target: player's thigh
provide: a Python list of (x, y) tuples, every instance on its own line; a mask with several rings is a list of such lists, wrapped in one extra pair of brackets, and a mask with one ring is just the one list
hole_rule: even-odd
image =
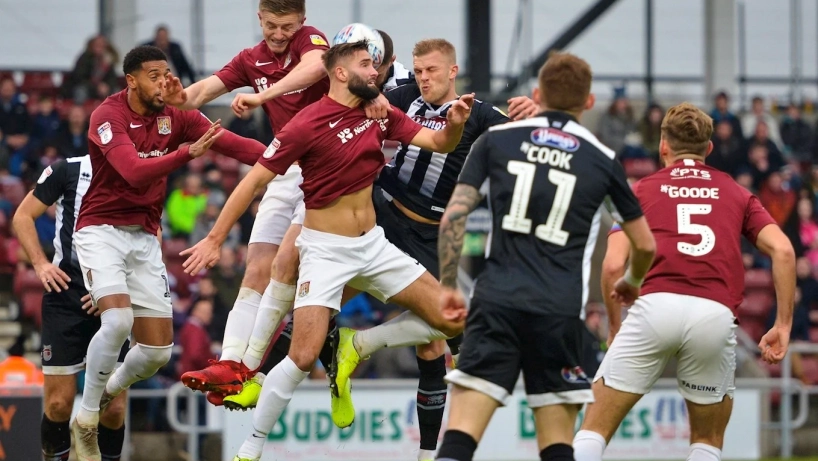
[(713, 301), (695, 297), (687, 296), (686, 318), (683, 344), (678, 354), (677, 378), (680, 391), (686, 400), (702, 405), (707, 405), (722, 402), (725, 396), (732, 397), (735, 388), (734, 384), (736, 364), (736, 324), (734, 315), (727, 307)]
[(303, 228), (295, 243), (300, 261), (294, 309), (299, 309), (306, 306), (322, 306), (332, 309), (336, 312), (340, 311), (344, 287), (360, 272), (362, 264), (358, 261), (357, 250), (352, 242), (356, 240)]
[(287, 174), (276, 177), (268, 186), (259, 205), (258, 212), (251, 233), (249, 243), (264, 243), (276, 245), (280, 245), (293, 219), (299, 193), (303, 199), (303, 194), (298, 186), (300, 182), (300, 173), (294, 173), (288, 170)]
[(721, 402), (705, 405), (698, 404), (686, 399), (690, 428), (690, 443), (704, 443), (715, 447), (721, 449), (723, 445), (725, 431), (732, 412), (733, 400), (732, 396), (725, 396)]
[[(152, 317), (153, 312), (149, 310), (138, 310), (134, 309), (134, 322), (132, 332), (134, 341), (139, 344), (143, 344), (147, 346), (154, 346), (159, 347), (173, 344), (173, 325), (171, 317)], [(137, 313), (143, 314), (137, 317)]]
[(519, 322), (515, 317), (516, 312), (509, 312), (501, 307), (474, 301), (468, 315), (460, 357), (457, 368), (446, 375), (446, 380), (461, 387), (479, 392), (493, 399), (500, 405), (505, 405), (519, 377), (521, 369), (521, 344), (518, 334)]
[(437, 244), (439, 225), (420, 223), (407, 217), (391, 202), (384, 201), (377, 206), (377, 221), (379, 226), (383, 228), (386, 238), (398, 248), (416, 260), (430, 272), (435, 279), (439, 279), (439, 262), (437, 252)]
[(132, 247), (130, 233), (109, 225), (86, 226), (74, 233), (74, 242), (86, 289), (91, 293), (100, 310), (119, 307), (128, 307), (130, 303), (127, 279), (127, 264)]
[(330, 318), (337, 312), (327, 307), (314, 305), (315, 306), (303, 306), (293, 312), (293, 329), (290, 348), (288, 355), (302, 371), (310, 371), (318, 357), (326, 339)]
[(642, 395), (648, 393), (665, 368), (669, 359), (674, 355), (681, 345), (683, 331), (682, 326), (683, 313), (673, 298), (664, 293), (655, 293), (641, 296), (630, 309), (610, 348), (606, 353), (593, 381), (604, 379), (605, 385), (619, 391)]
[(278, 252), (272, 264), (271, 278), (279, 282), (291, 285), (295, 284), (297, 280), (300, 260), (298, 250), (295, 245), (295, 241), (301, 233), (302, 225), (298, 224), (292, 224), (287, 231), (282, 242)]
[(582, 405), (593, 402), (593, 394), (590, 387), (590, 379), (581, 368), (583, 348), (584, 321), (577, 317), (538, 314), (519, 311), (517, 327), (521, 350), (521, 363), (529, 407), (534, 408), (556, 405)]

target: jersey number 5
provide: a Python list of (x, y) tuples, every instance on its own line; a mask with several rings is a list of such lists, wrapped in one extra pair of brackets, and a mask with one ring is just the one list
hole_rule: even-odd
[[(576, 176), (556, 169), (550, 169), (548, 173), (548, 180), (557, 186), (553, 202), (545, 224), (536, 225), (535, 236), (540, 239), (556, 245), (563, 246), (567, 243), (570, 234), (562, 228), (570, 203), (576, 182)], [(531, 233), (532, 221), (526, 217), (536, 171), (536, 165), (520, 161), (512, 160), (508, 162), (507, 171), (517, 177), (514, 188), (509, 213), (502, 218), (502, 229), (509, 231), (527, 234)]]
[(684, 254), (692, 256), (703, 256), (711, 252), (715, 245), (716, 238), (715, 234), (711, 228), (705, 225), (697, 224), (692, 224), (691, 219), (692, 215), (708, 215), (712, 210), (711, 204), (677, 204), (677, 212), (678, 234), (697, 235), (701, 236), (701, 242), (695, 245), (690, 243), (678, 242), (677, 247), (678, 251)]

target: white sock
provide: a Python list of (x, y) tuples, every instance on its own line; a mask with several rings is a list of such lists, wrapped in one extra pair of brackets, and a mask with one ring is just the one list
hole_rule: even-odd
[(689, 454), (686, 461), (721, 461), (721, 450), (715, 447), (701, 443), (694, 443), (690, 445)]
[(260, 458), (264, 443), (274, 426), (290, 401), (296, 388), (307, 376), (308, 372), (300, 370), (289, 357), (285, 357), (280, 363), (273, 368), (264, 382), (258, 404), (253, 416), (253, 431), (244, 442), (238, 452), (238, 457), (244, 457), (252, 459)]
[(221, 360), (241, 361), (243, 355), (247, 347), (248, 341), (254, 325), (261, 300), (261, 294), (247, 287), (241, 287), (237, 298), (232, 309), (229, 313), (225, 328), (224, 340), (223, 340)]
[(586, 430), (580, 430), (575, 436), (573, 443), (574, 457), (575, 461), (601, 461), (606, 447), (606, 442), (603, 436), (597, 432)]
[(261, 299), (253, 328), (246, 351), (242, 360), (249, 370), (255, 370), (260, 366), (272, 338), (282, 320), (293, 306), (293, 302), (295, 298), (296, 286), (284, 284), (271, 279)]
[(150, 346), (142, 344), (138, 344), (132, 348), (128, 352), (121, 367), (116, 370), (108, 381), (105, 387), (107, 392), (112, 395), (117, 395), (128, 388), (136, 382), (147, 379), (154, 375), (158, 370), (170, 360), (172, 352), (172, 345), (164, 346)]
[(81, 406), (77, 416), (78, 422), (84, 426), (97, 426), (99, 419), (99, 404), (106, 385), (115, 367), (122, 346), (130, 333), (133, 326), (133, 310), (129, 308), (111, 308), (100, 314), (101, 326), (91, 340), (87, 351), (86, 366), (86, 373)]
[(435, 458), (435, 451), (433, 450), (427, 450), (421, 449), (418, 451), (418, 455), (417, 457), (418, 461), (423, 461), (434, 460)]
[(374, 352), (385, 347), (396, 347), (411, 346), (421, 344), (427, 344), (434, 340), (447, 339), (446, 335), (430, 326), (413, 313), (406, 311), (389, 321), (373, 328), (356, 332), (352, 342), (362, 359), (368, 357)]

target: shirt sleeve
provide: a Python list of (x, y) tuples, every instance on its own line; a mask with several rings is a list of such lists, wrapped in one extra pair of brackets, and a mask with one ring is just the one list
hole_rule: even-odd
[(323, 33), (313, 27), (307, 26), (303, 26), (303, 31), (295, 38), (291, 44), (291, 50), (299, 58), (310, 51), (316, 50), (320, 50), (324, 51), (329, 49), (328, 41)]
[(229, 91), (233, 91), (234, 89), (252, 85), (250, 83), (245, 70), (245, 64), (250, 48), (243, 50), (238, 54), (227, 64), (221, 69), (214, 74), (218, 77)]
[(258, 163), (278, 175), (283, 175), (292, 164), (297, 161), (309, 151), (311, 143), (305, 140), (310, 139), (306, 127), (301, 126), (296, 116), (285, 126), (263, 153)]
[(420, 132), (423, 127), (416, 123), (397, 107), (392, 106), (393, 110), (389, 115), (387, 124), (386, 139), (400, 142), (408, 146), (416, 135)]
[(90, 119), (89, 142), (97, 145), (105, 157), (113, 149), (122, 145), (134, 145), (127, 132), (127, 123), (122, 115), (107, 106), (102, 106), (93, 112)]
[(482, 103), (480, 107), (481, 123), (481, 130), (486, 130), (493, 126), (506, 123), (510, 120), (507, 115), (496, 106), (486, 103)]
[(473, 144), (462, 169), (457, 183), (463, 183), (473, 186), (479, 190), (488, 176), (489, 142), (489, 133), (483, 133)]
[[(247, 165), (254, 165), (261, 156), (266, 147), (258, 141), (240, 136), (222, 127), (223, 133), (212, 146), (212, 150), (222, 155), (236, 159)], [(179, 111), (179, 115), (185, 118), (185, 141), (194, 143), (210, 128), (211, 122), (203, 113), (197, 110), (191, 110), (189, 111)]]
[(749, 241), (755, 245), (758, 235), (763, 228), (771, 224), (777, 224), (774, 220), (763, 206), (757, 196), (748, 193), (749, 197), (745, 210), (744, 218), (742, 226), (742, 233)]
[(606, 204), (614, 218), (615, 221), (625, 222), (633, 220), (643, 216), (642, 210), (638, 200), (627, 181), (623, 167), (619, 161), (613, 159), (613, 165), (608, 192), (608, 196), (611, 200), (606, 200)]
[(619, 222), (614, 222), (611, 228), (608, 233), (608, 235), (623, 231), (622, 230), (622, 228)]
[(53, 204), (63, 195), (66, 188), (68, 175), (67, 172), (67, 161), (61, 160), (47, 167), (41, 174), (33, 191), (34, 197), (44, 204), (48, 206)]
[(416, 84), (408, 84), (393, 89), (384, 93), (385, 96), (391, 105), (398, 108), (404, 112), (407, 112), (412, 102), (420, 96), (420, 91)]

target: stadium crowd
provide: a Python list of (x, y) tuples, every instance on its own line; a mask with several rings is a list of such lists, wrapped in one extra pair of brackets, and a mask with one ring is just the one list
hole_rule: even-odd
[[(23, 324), (21, 339), (35, 338), (41, 322), (42, 287), (10, 227), (14, 210), (46, 167), (60, 159), (86, 155), (89, 114), (104, 98), (124, 85), (114, 71), (120, 56), (103, 35), (91, 38), (72, 72), (65, 73), (0, 71), (0, 281), (0, 292), (9, 293), (1, 302), (13, 301), (20, 307), (18, 316), (7, 320)], [(743, 114), (732, 113), (728, 93), (715, 94), (710, 114), (716, 124), (713, 141), (715, 147), (707, 162), (733, 175), (738, 183), (757, 194), (768, 211), (790, 237), (798, 255), (798, 296), (792, 336), (795, 341), (818, 341), (818, 143), (818, 126), (805, 121), (798, 105), (765, 104), (763, 97), (753, 97), (751, 110)], [(240, 287), (249, 237), (260, 196), (237, 224), (223, 248), (220, 263), (211, 270), (192, 277), (184, 273), (179, 252), (201, 240), (212, 227), (226, 199), (239, 180), (243, 170), (236, 159), (207, 154), (172, 174), (168, 182), (167, 200), (162, 229), (164, 256), (172, 288), (176, 348), (173, 363), (141, 386), (161, 387), (177, 381), (182, 372), (204, 368), (218, 353), (227, 316)], [(666, 110), (659, 104), (651, 102), (641, 116), (637, 116), (623, 88), (619, 88), (607, 110), (602, 108), (596, 131), (601, 141), (616, 151), (630, 179), (636, 180), (657, 170), (661, 120)], [(775, 303), (769, 261), (745, 241), (746, 295), (741, 312), (741, 326), (756, 343), (773, 322)], [(358, 369), (357, 378), (411, 378), (419, 376), (413, 348), (382, 350)], [(401, 312), (365, 294), (354, 299), (339, 316), (338, 325), (360, 328), (377, 325)], [(159, 26), (152, 43), (167, 50), (177, 74), (192, 82), (196, 75), (178, 45), (169, 40), (167, 27)], [(227, 126), (231, 131), (267, 144), (274, 139), (268, 124), (253, 116), (247, 119), (234, 118)], [(39, 239), (51, 257), (57, 216), (53, 207), (35, 223)], [(604, 308), (590, 305), (587, 324), (602, 351), (606, 338)], [(818, 383), (818, 359), (805, 357), (794, 360), (796, 375), (806, 383)], [(25, 341), (29, 351), (39, 351), (39, 342)], [(154, 405), (147, 414), (149, 424), (159, 413)], [(315, 369), (312, 378), (324, 377), (322, 369)]]

